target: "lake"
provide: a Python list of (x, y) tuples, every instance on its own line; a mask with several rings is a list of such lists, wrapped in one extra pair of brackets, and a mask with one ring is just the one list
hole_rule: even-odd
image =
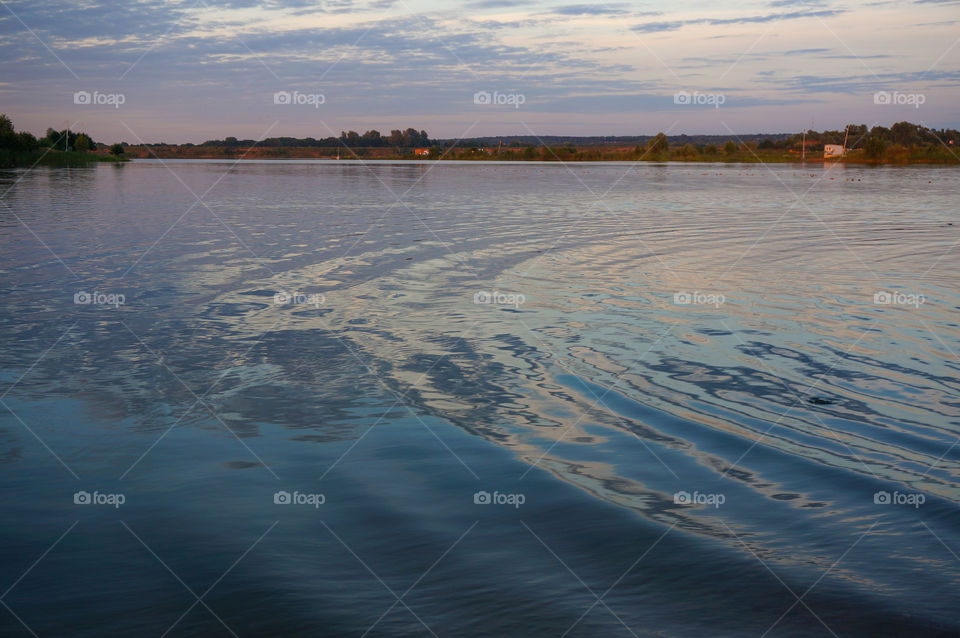
[(84, 168), (0, 171), (0, 477), (0, 634), (7, 636), (954, 636), (960, 634), (960, 224), (956, 168), (700, 164), (261, 161), (140, 161)]

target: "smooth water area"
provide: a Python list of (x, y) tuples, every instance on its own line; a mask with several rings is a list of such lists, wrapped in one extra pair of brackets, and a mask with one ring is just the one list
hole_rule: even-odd
[(915, 636), (960, 634), (960, 203), (956, 168), (690, 164), (138, 161), (121, 166), (0, 171), (0, 636)]

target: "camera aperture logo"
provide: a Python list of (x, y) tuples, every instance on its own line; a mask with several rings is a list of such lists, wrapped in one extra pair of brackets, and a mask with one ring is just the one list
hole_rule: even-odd
[(926, 298), (923, 294), (906, 293), (895, 291), (891, 292), (883, 291), (878, 291), (873, 295), (874, 305), (910, 306), (917, 308), (926, 302)]
[(505, 293), (495, 290), (491, 291), (479, 291), (474, 294), (474, 304), (479, 305), (504, 305), (513, 306), (517, 308), (525, 303), (525, 295), (516, 293)]
[(718, 308), (726, 302), (724, 294), (710, 294), (697, 291), (691, 292), (681, 291), (673, 295), (673, 301), (675, 305), (711, 305)]
[(674, 494), (674, 503), (678, 505), (703, 505), (712, 506), (718, 508), (725, 503), (726, 499), (724, 494), (716, 493), (702, 493), (695, 491), (692, 493), (685, 491), (679, 491)]
[(517, 509), (524, 504), (526, 499), (524, 494), (509, 494), (496, 491), (492, 493), (482, 490), (474, 493), (473, 500), (474, 504), (479, 505), (511, 505)]
[(716, 93), (702, 93), (695, 91), (692, 93), (685, 91), (679, 91), (673, 95), (674, 104), (678, 105), (699, 106), (712, 106), (717, 109), (726, 102), (726, 98), (724, 94)]
[(875, 105), (887, 105), (912, 106), (917, 109), (926, 102), (926, 95), (918, 93), (902, 93), (898, 91), (889, 92), (887, 91), (878, 91), (874, 93), (873, 100)]
[(109, 505), (118, 508), (125, 503), (125, 495), (121, 493), (102, 493), (95, 491), (91, 493), (83, 490), (74, 493), (73, 498), (74, 505)]
[(317, 109), (325, 103), (325, 95), (318, 93), (303, 93), (296, 91), (278, 91), (273, 94), (273, 102), (275, 105), (312, 106)]
[(84, 106), (112, 106), (117, 109), (126, 102), (125, 94), (119, 93), (102, 93), (98, 91), (89, 92), (87, 91), (78, 91), (73, 94), (73, 100), (74, 104)]
[(96, 291), (92, 293), (85, 291), (79, 291), (74, 294), (74, 303), (77, 305), (108, 305), (117, 308), (125, 304), (125, 296), (121, 293), (103, 293)]
[(874, 503), (878, 505), (906, 505), (918, 508), (925, 503), (925, 495), (922, 493), (902, 493), (896, 490), (892, 493), (882, 490), (874, 493)]
[(497, 91), (490, 92), (485, 90), (474, 92), (473, 99), (474, 104), (481, 105), (508, 106), (513, 106), (517, 109), (526, 102), (525, 95), (520, 93), (504, 93)]
[(274, 305), (278, 306), (287, 305), (311, 305), (318, 309), (325, 304), (325, 296), (320, 293), (305, 294), (299, 291), (291, 292), (281, 291), (274, 294)]
[(325, 495), (317, 493), (302, 493), (298, 491), (290, 492), (282, 490), (274, 493), (273, 500), (274, 504), (281, 505), (304, 505), (313, 506), (316, 510), (321, 505), (325, 504)]

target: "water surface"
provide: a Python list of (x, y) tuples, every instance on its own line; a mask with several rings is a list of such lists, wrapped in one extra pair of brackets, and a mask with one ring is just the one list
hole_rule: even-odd
[[(236, 635), (810, 636), (955, 635), (960, 631), (960, 407), (956, 169), (649, 164), (137, 161), (126, 165), (2, 172), (0, 219), (0, 389), (1, 633), (9, 636)], [(121, 505), (73, 503), (78, 491), (124, 497)], [(322, 505), (274, 503), (277, 492), (324, 496)]]

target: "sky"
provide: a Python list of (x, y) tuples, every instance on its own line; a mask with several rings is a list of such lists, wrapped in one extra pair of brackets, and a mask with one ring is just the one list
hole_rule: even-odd
[(18, 129), (43, 134), (48, 127), (84, 129), (97, 141), (195, 143), (227, 136), (250, 139), (276, 136), (325, 137), (349, 130), (424, 128), (432, 137), (454, 138), (495, 135), (610, 135), (768, 133), (842, 128), (847, 123), (888, 126), (903, 119), (936, 128), (960, 125), (960, 0), (925, 0), (853, 2), (777, 0), (751, 2), (536, 0), (319, 0), (110, 0), (0, 0), (0, 112), (7, 112)]

